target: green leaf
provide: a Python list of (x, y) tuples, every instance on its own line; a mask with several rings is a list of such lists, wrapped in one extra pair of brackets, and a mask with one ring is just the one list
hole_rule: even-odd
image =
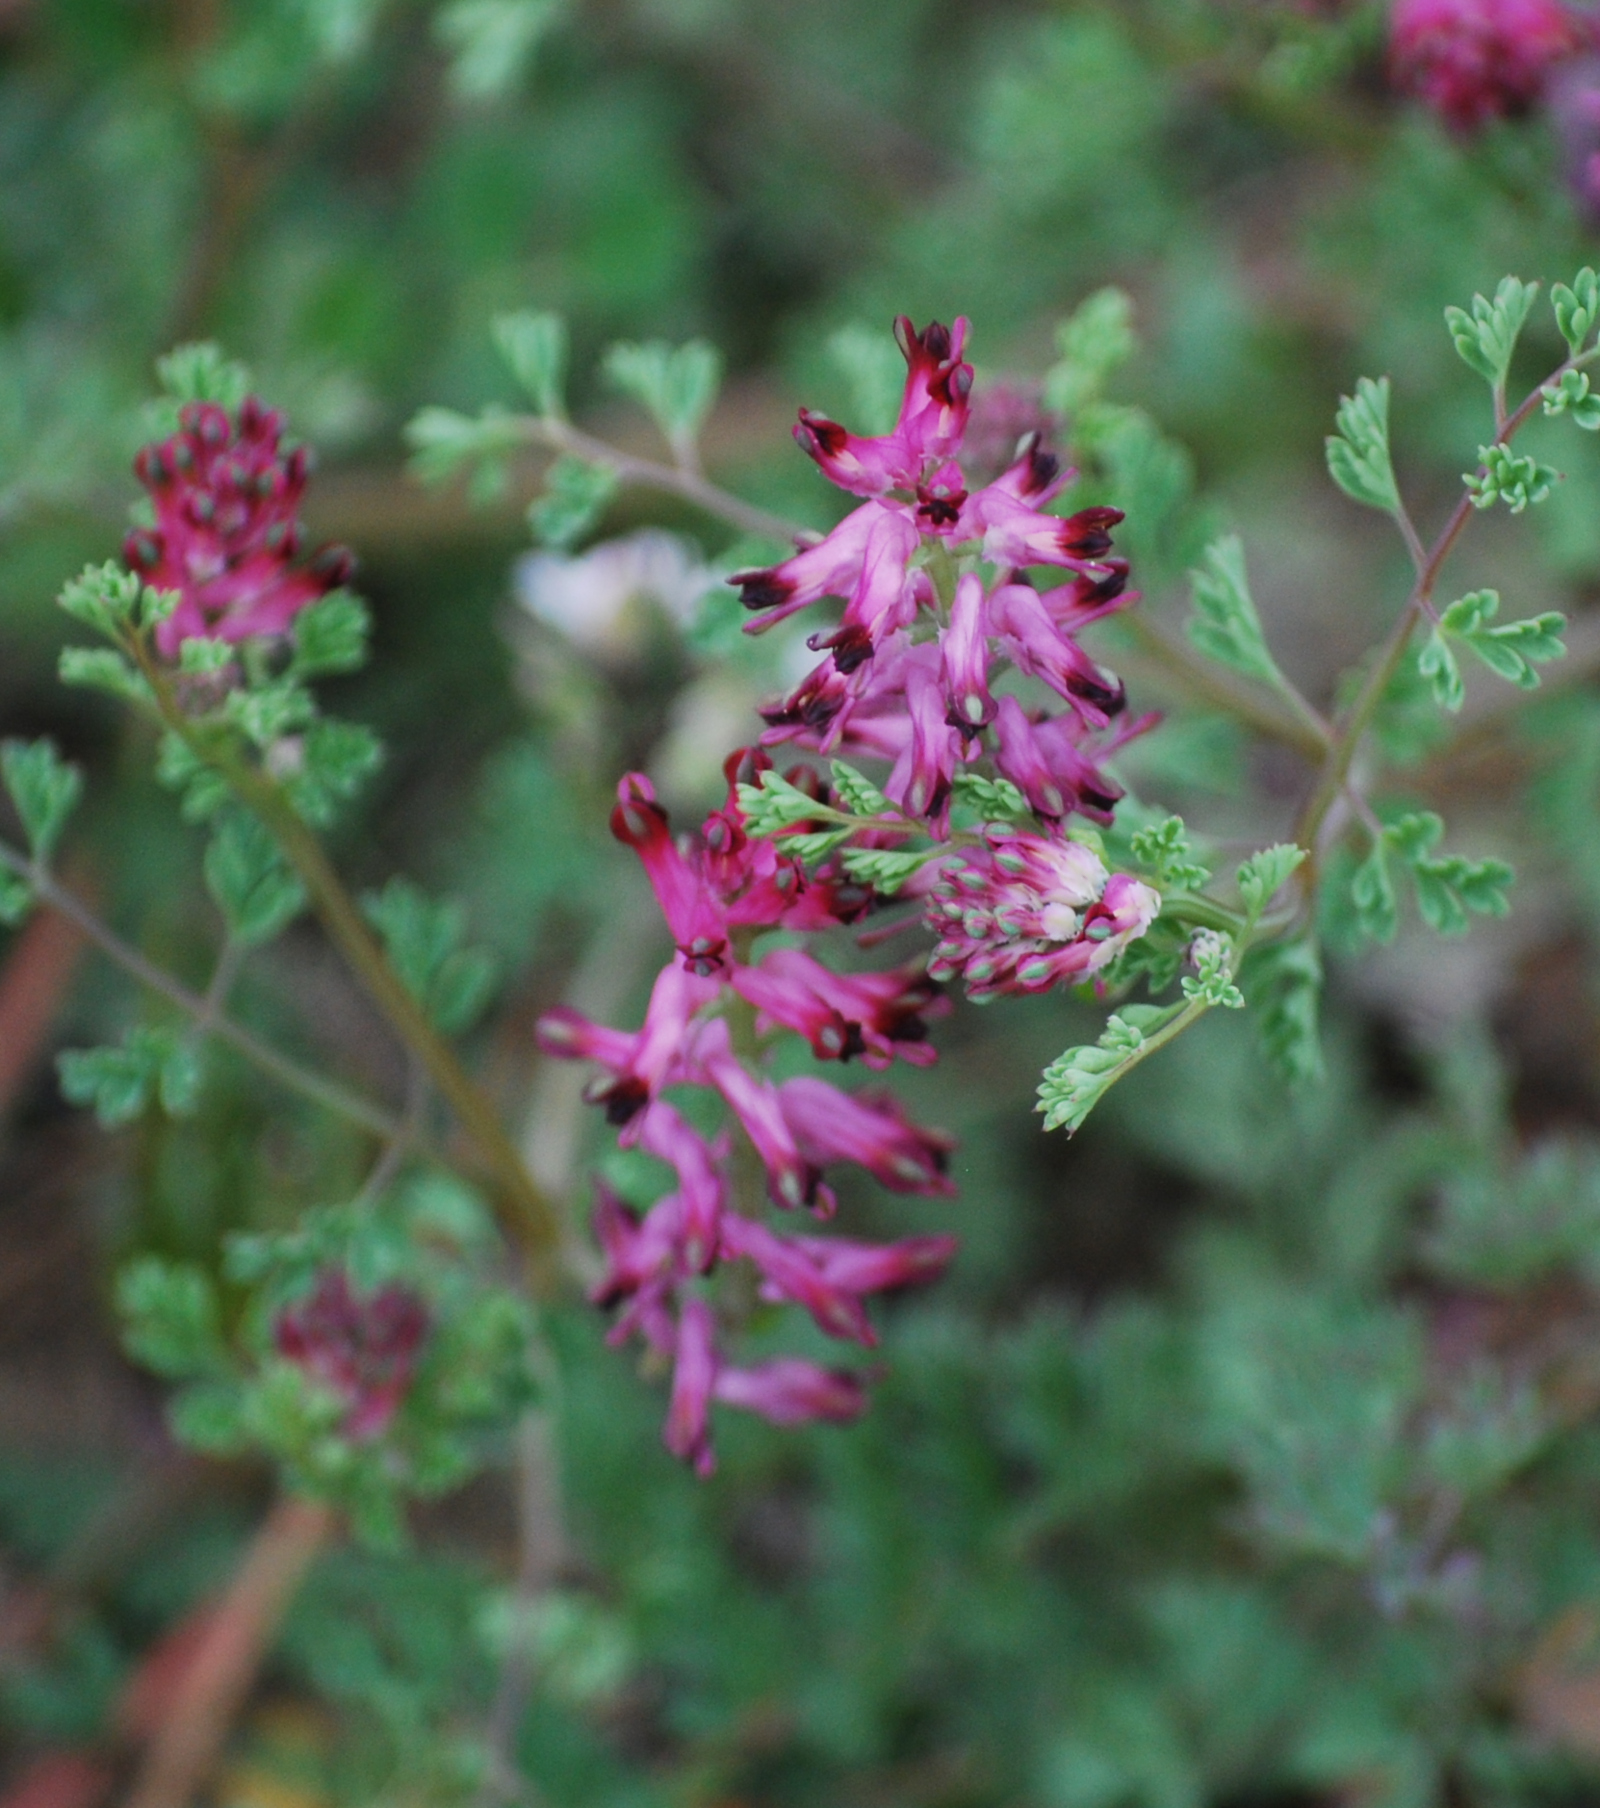
[(0, 926), (15, 927), (23, 921), (31, 910), (34, 900), (33, 892), (26, 882), (18, 875), (7, 868), (0, 866)]
[(110, 648), (67, 647), (62, 650), (58, 664), (58, 676), (63, 684), (100, 689), (134, 704), (149, 705), (153, 699), (148, 683), (122, 654)]
[(296, 746), (281, 749), (284, 763), (280, 773), (296, 812), (312, 826), (325, 827), (335, 818), (338, 805), (351, 799), (382, 762), (382, 748), (373, 732), (363, 725), (347, 723), (333, 718), (323, 718), (315, 721)]
[(363, 899), (365, 912), (381, 935), (389, 961), (399, 979), (441, 1030), (452, 1035), (465, 1029), (486, 1004), (495, 980), (494, 962), (484, 952), (461, 947), (465, 918), (460, 906), (452, 902), (435, 902), (408, 880), (392, 878), (381, 893)]
[(306, 679), (355, 671), (366, 663), (371, 624), (370, 613), (362, 599), (343, 589), (332, 592), (312, 603), (295, 618), (292, 635), (294, 651), (289, 670), (293, 678)]
[(1591, 392), (1590, 379), (1586, 371), (1568, 369), (1563, 372), (1556, 383), (1545, 385), (1540, 392), (1543, 399), (1543, 412), (1548, 416), (1567, 414), (1581, 430), (1600, 431), (1600, 397)]
[(1480, 293), (1473, 296), (1470, 313), (1458, 307), (1447, 307), (1444, 315), (1456, 348), (1463, 361), (1498, 391), (1504, 384), (1519, 335), (1538, 290), (1538, 283), (1524, 283), (1510, 275), (1501, 280), (1492, 303)]
[(827, 341), (828, 354), (844, 378), (849, 390), (850, 418), (857, 431), (871, 435), (887, 434), (894, 428), (906, 379), (906, 366), (893, 337), (884, 330), (857, 322), (837, 330)]
[(155, 1098), (170, 1116), (188, 1115), (197, 1103), (200, 1075), (197, 1057), (189, 1040), (173, 1030), (140, 1026), (129, 1031), (120, 1045), (64, 1052), (57, 1058), (62, 1094), (74, 1104), (93, 1108), (101, 1125), (112, 1129), (140, 1117)]
[(593, 464), (569, 455), (562, 455), (553, 462), (545, 474), (545, 492), (529, 506), (528, 520), (531, 531), (543, 542), (560, 549), (569, 546), (594, 526), (619, 486), (616, 474), (608, 467)]
[(1187, 626), (1190, 638), (1201, 652), (1236, 671), (1280, 686), (1284, 682), (1268, 649), (1248, 582), (1242, 543), (1236, 535), (1228, 535), (1211, 544), (1191, 576), (1196, 613)]
[(185, 821), (198, 822), (209, 820), (232, 796), (225, 779), (199, 756), (182, 737), (168, 730), (158, 744), (156, 775), (161, 784), (182, 794), (180, 809)]
[(1491, 627), (1501, 602), (1497, 590), (1485, 589), (1467, 594), (1448, 606), (1441, 616), (1440, 631), (1461, 640), (1478, 658), (1501, 677), (1529, 690), (1541, 682), (1534, 665), (1563, 657), (1567, 651), (1560, 637), (1567, 623), (1557, 611)]
[(1203, 929), (1196, 933), (1190, 944), (1189, 957), (1197, 972), (1192, 976), (1184, 976), (1181, 987), (1184, 996), (1189, 1002), (1232, 1009), (1243, 1008), (1246, 1000), (1231, 978), (1237, 949), (1231, 937), (1219, 931)]
[(561, 16), (563, 0), (449, 0), (436, 16), (435, 33), (451, 55), (450, 79), (457, 96), (468, 101), (487, 101), (508, 93), (525, 74), (541, 40)]
[(424, 407), (407, 425), (404, 438), (412, 449), (411, 469), (426, 484), (447, 481), (465, 468), (474, 468), (468, 494), (474, 502), (491, 501), (504, 490), (506, 460), (524, 448), (527, 439), (523, 424), (503, 409), (488, 406), (474, 418), (444, 407)]
[(1041, 1078), (1036, 1109), (1044, 1114), (1046, 1131), (1061, 1128), (1075, 1133), (1111, 1086), (1140, 1059), (1149, 1039), (1177, 1017), (1184, 1006), (1176, 1004), (1168, 1006), (1127, 1005), (1110, 1017), (1096, 1044), (1069, 1049), (1049, 1064)]
[(604, 372), (612, 384), (645, 407), (673, 448), (680, 450), (692, 446), (720, 387), (722, 364), (720, 353), (707, 342), (696, 340), (674, 348), (661, 341), (638, 344), (624, 342), (611, 346), (604, 357)]
[(1417, 669), (1428, 682), (1436, 702), (1453, 713), (1460, 710), (1464, 699), (1464, 687), (1458, 662), (1441, 632), (1436, 628), (1431, 630), (1418, 655)]
[(1506, 503), (1511, 513), (1516, 514), (1546, 498), (1560, 475), (1554, 468), (1541, 464), (1531, 456), (1517, 456), (1503, 443), (1496, 442), (1479, 448), (1482, 470), (1477, 473), (1463, 473), (1463, 481), (1475, 508), (1486, 509), (1498, 500)]
[(562, 316), (553, 312), (520, 312), (496, 317), (492, 329), (495, 342), (516, 379), (532, 400), (541, 418), (564, 418), (564, 386), (568, 347), (567, 326)]
[(1022, 821), (1032, 815), (1024, 795), (1009, 781), (1002, 778), (993, 778), (967, 770), (957, 771), (952, 780), (952, 789), (955, 799), (989, 820)]
[(1390, 382), (1387, 376), (1380, 379), (1358, 378), (1355, 397), (1343, 396), (1336, 414), (1338, 433), (1325, 439), (1327, 466), (1336, 484), (1355, 501), (1396, 514), (1400, 506), (1389, 446), (1389, 416)]
[(184, 344), (156, 361), (156, 372), (161, 385), (173, 402), (180, 405), (195, 401), (215, 403), (229, 410), (237, 409), (250, 389), (251, 377), (246, 366), (225, 356), (219, 345), (212, 341)]
[(1504, 892), (1514, 878), (1513, 868), (1496, 858), (1473, 862), (1459, 856), (1435, 857), (1432, 851), (1443, 834), (1443, 820), (1433, 812), (1417, 812), (1400, 817), (1385, 828), (1385, 838), (1410, 868), (1420, 915), (1430, 928), (1448, 936), (1466, 931), (1470, 913), (1504, 917), (1510, 907)]
[(111, 561), (100, 565), (87, 565), (77, 577), (68, 581), (58, 596), (58, 605), (75, 619), (107, 635), (115, 635), (119, 627), (132, 619), (141, 594), (141, 580)]
[(847, 848), (841, 856), (841, 863), (850, 877), (870, 886), (883, 896), (893, 896), (938, 850), (934, 848), (910, 851), (856, 848)]
[(125, 1266), (116, 1279), (116, 1306), (124, 1323), (123, 1340), (131, 1356), (142, 1365), (171, 1380), (215, 1372), (227, 1365), (217, 1294), (208, 1274), (196, 1265), (144, 1255)]
[(1356, 870), (1351, 882), (1351, 897), (1356, 909), (1358, 926), (1365, 935), (1382, 944), (1392, 942), (1398, 926), (1397, 902), (1389, 874), (1384, 840), (1376, 839), (1367, 858)]
[(1159, 889), (1195, 890), (1204, 885), (1211, 876), (1210, 870), (1192, 859), (1188, 832), (1181, 818), (1170, 815), (1160, 822), (1145, 826), (1134, 833), (1130, 844), (1133, 857), (1151, 872)]
[(305, 905), (305, 891), (299, 879), (289, 870), (270, 832), (251, 814), (235, 806), (221, 812), (205, 856), (204, 871), (208, 888), (223, 914), (234, 939), (248, 946), (259, 945), (279, 933)]
[(1260, 916), (1275, 895), (1306, 859), (1305, 850), (1295, 844), (1283, 843), (1271, 846), (1252, 856), (1239, 866), (1236, 877), (1248, 917), (1252, 922)]
[(42, 739), (32, 742), (9, 740), (0, 745), (0, 773), (23, 825), (34, 859), (47, 863), (83, 790), (81, 770), (62, 761), (52, 740)]
[(867, 818), (875, 818), (895, 813), (885, 795), (861, 773), (843, 761), (831, 761), (833, 789), (840, 808), (852, 815)]
[(757, 785), (741, 784), (737, 785), (737, 798), (748, 834), (759, 837), (769, 837), (804, 822), (826, 817), (828, 812), (814, 797), (792, 784), (773, 768), (762, 771)]
[(294, 677), (287, 674), (276, 680), (246, 689), (236, 688), (228, 691), (223, 710), (225, 719), (240, 729), (257, 748), (264, 750), (307, 727), (316, 717), (315, 703), (309, 691)]
[(1056, 413), (1070, 416), (1100, 397), (1110, 376), (1134, 355), (1138, 342), (1132, 326), (1133, 304), (1127, 293), (1117, 287), (1104, 287), (1087, 297), (1067, 320), (1056, 328), (1058, 361), (1045, 376), (1043, 391), (1046, 406)]
[(1323, 1062), (1319, 1033), (1319, 1014), (1324, 971), (1315, 938), (1307, 935), (1254, 948), (1241, 967), (1240, 984), (1256, 1020), (1259, 1034), (1268, 1059), (1292, 1086), (1301, 1086), (1322, 1078)]
[(223, 1457), (239, 1455), (249, 1446), (243, 1390), (236, 1381), (217, 1381), (196, 1384), (179, 1390), (167, 1405), (168, 1422), (178, 1443), (208, 1455)]
[(1577, 275), (1572, 286), (1556, 284), (1551, 292), (1551, 301), (1558, 327), (1568, 345), (1570, 354), (1575, 357), (1580, 353), (1600, 314), (1600, 282), (1593, 267), (1585, 267)]

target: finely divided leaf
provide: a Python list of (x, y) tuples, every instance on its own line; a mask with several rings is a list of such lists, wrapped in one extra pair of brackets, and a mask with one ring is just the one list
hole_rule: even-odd
[(1552, 611), (1533, 618), (1492, 626), (1501, 601), (1495, 590), (1487, 589), (1467, 594), (1450, 605), (1441, 616), (1439, 632), (1459, 639), (1486, 665), (1504, 679), (1530, 690), (1541, 682), (1535, 666), (1563, 657), (1567, 651), (1560, 636), (1566, 625), (1564, 616)]
[(1325, 445), (1328, 469), (1337, 485), (1356, 502), (1395, 513), (1400, 505), (1391, 462), (1388, 419), (1390, 392), (1389, 377), (1377, 379), (1358, 378), (1355, 395), (1343, 397), (1336, 415), (1337, 434), (1327, 438)]
[(605, 373), (612, 383), (646, 408), (675, 449), (692, 444), (719, 390), (723, 360), (714, 347), (697, 339), (675, 349), (660, 340), (644, 344), (620, 343), (609, 348), (604, 361)]
[(42, 739), (32, 742), (9, 740), (0, 746), (0, 772), (23, 825), (34, 858), (41, 862), (48, 861), (83, 788), (80, 769), (61, 760), (52, 740)]
[(1518, 337), (1540, 285), (1508, 276), (1499, 283), (1493, 303), (1480, 294), (1473, 296), (1470, 313), (1458, 307), (1446, 307), (1445, 318), (1459, 356), (1496, 390), (1504, 384)]
[(1188, 624), (1189, 637), (1202, 653), (1241, 673), (1281, 686), (1282, 679), (1266, 645), (1257, 610), (1250, 593), (1242, 543), (1237, 535), (1228, 535), (1209, 545), (1199, 567), (1191, 573), (1196, 613)]
[(527, 392), (540, 416), (560, 418), (564, 413), (564, 385), (567, 357), (567, 328), (563, 317), (553, 312), (520, 312), (498, 317), (491, 328), (498, 348), (520, 385)]
[(1551, 301), (1558, 326), (1574, 358), (1581, 351), (1600, 314), (1600, 279), (1593, 268), (1585, 267), (1577, 275), (1572, 286), (1558, 284), (1551, 290)]

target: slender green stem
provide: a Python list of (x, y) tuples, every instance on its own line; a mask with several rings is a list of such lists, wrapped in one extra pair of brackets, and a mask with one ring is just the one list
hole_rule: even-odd
[(382, 948), (315, 837), (295, 811), (280, 786), (244, 762), (231, 747), (200, 736), (175, 699), (168, 678), (141, 641), (129, 644), (151, 689), (163, 722), (182, 740), (194, 756), (218, 772), (271, 833), (304, 885), (320, 920), (355, 975), (406, 1046), (416, 1056), (458, 1118), (498, 1186), (510, 1227), (523, 1244), (540, 1286), (552, 1284), (554, 1259), (563, 1235), (559, 1215), (529, 1175), (499, 1115), (391, 967)]
[(816, 533), (737, 497), (714, 484), (689, 462), (671, 465), (628, 454), (554, 416), (519, 417), (529, 439), (611, 471), (620, 482), (673, 494), (744, 532), (783, 542), (817, 540)]
[(207, 1033), (228, 1044), (290, 1090), (330, 1110), (378, 1137), (391, 1138), (399, 1132), (401, 1122), (378, 1106), (292, 1061), (223, 1014), (219, 1005), (182, 984), (109, 929), (82, 900), (56, 880), (52, 874), (1, 842), (0, 865), (25, 880), (39, 901), (74, 924), (91, 943), (138, 982), (179, 1008)]
[[(1315, 859), (1317, 839), (1330, 810), (1346, 789), (1354, 759), (1377, 707), (1402, 662), (1417, 622), (1432, 606), (1433, 591), (1443, 567), (1474, 511), (1472, 496), (1464, 491), (1441, 530), (1418, 564), (1415, 580), (1404, 606), (1337, 729), (1337, 737), (1327, 754), (1321, 775), (1296, 825), (1295, 838)], [(1552, 375), (1534, 388), (1508, 417), (1500, 406), (1495, 443), (1508, 444), (1539, 403), (1542, 388), (1600, 355), (1600, 346), (1564, 362)]]

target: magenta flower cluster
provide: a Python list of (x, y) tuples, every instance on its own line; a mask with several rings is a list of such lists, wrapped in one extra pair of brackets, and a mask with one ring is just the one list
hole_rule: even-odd
[(388, 1286), (365, 1296), (355, 1293), (343, 1268), (325, 1269), (308, 1297), (281, 1310), (273, 1325), (276, 1353), (295, 1364), (344, 1404), (341, 1432), (355, 1442), (379, 1437), (389, 1426), (410, 1388), (419, 1354), (430, 1327), (430, 1315), (421, 1297), (403, 1286)]
[[(818, 1060), (885, 1068), (933, 1061), (926, 1026), (949, 1008), (938, 982), (961, 975), (975, 997), (1090, 978), (1151, 925), (1161, 900), (1142, 882), (1110, 873), (1094, 848), (1064, 832), (1073, 814), (1107, 823), (1121, 793), (1103, 760), (1145, 722), (1123, 724), (1123, 687), (1080, 646), (1078, 632), (1133, 599), (1111, 541), (1120, 512), (1094, 506), (1063, 517), (1046, 508), (1072, 477), (1031, 433), (995, 481), (970, 489), (960, 463), (974, 373), (963, 357), (966, 321), (917, 333), (905, 318), (896, 324), (909, 371), (895, 431), (868, 439), (804, 410), (795, 436), (830, 479), (863, 500), (830, 534), (778, 565), (734, 577), (758, 631), (828, 598), (843, 604), (838, 621), (809, 638), (821, 660), (793, 693), (766, 710), (762, 745), (730, 756), (728, 798), (690, 842), (676, 840), (646, 778), (624, 778), (611, 828), (640, 855), (676, 945), (636, 1032), (616, 1031), (563, 1008), (541, 1020), (546, 1050), (598, 1064), (588, 1094), (619, 1128), (619, 1140), (667, 1162), (677, 1185), (643, 1213), (602, 1187), (595, 1221), (606, 1264), (593, 1298), (618, 1310), (613, 1339), (635, 1336), (674, 1365), (666, 1444), (704, 1473), (714, 1465), (708, 1418), (714, 1401), (784, 1422), (852, 1419), (865, 1405), (861, 1375), (789, 1356), (742, 1367), (727, 1357), (710, 1279), (726, 1264), (748, 1264), (760, 1300), (798, 1304), (827, 1335), (871, 1346), (865, 1296), (933, 1279), (950, 1259), (955, 1240), (928, 1235), (882, 1246), (769, 1226), (745, 1177), (754, 1172), (772, 1206), (826, 1220), (836, 1208), (828, 1172), (848, 1161), (899, 1193), (948, 1194), (947, 1138), (913, 1124), (887, 1093), (846, 1091), (809, 1074), (774, 1083), (763, 1068), (764, 1039), (783, 1030), (802, 1036)], [(801, 764), (783, 776), (819, 809), (774, 836), (753, 837), (739, 795), (773, 767), (765, 748), (780, 744), (886, 764), (883, 793), (897, 815), (853, 830), (851, 848), (894, 849), (926, 837), (925, 858), (904, 888), (939, 937), (932, 957), (882, 972), (838, 972), (792, 944), (755, 954), (761, 932), (837, 930), (886, 902), (829, 853), (814, 867), (786, 847), (786, 836), (826, 828), (835, 797), (822, 770)], [(963, 830), (951, 820), (961, 774), (1009, 782), (1032, 817)], [(668, 1094), (688, 1086), (718, 1097), (723, 1128), (708, 1134)]]
[[(871, 1347), (875, 1339), (861, 1299), (934, 1277), (954, 1252), (953, 1238), (920, 1236), (884, 1246), (776, 1232), (748, 1214), (758, 1201), (735, 1199), (737, 1161), (730, 1129), (707, 1136), (665, 1094), (674, 1087), (700, 1087), (718, 1096), (755, 1161), (771, 1203), (826, 1220), (836, 1207), (825, 1173), (837, 1163), (856, 1162), (892, 1191), (946, 1195), (949, 1139), (911, 1123), (889, 1095), (852, 1094), (810, 1075), (774, 1084), (735, 1041), (729, 1003), (742, 1004), (752, 1039), (782, 1029), (802, 1034), (820, 1059), (886, 1068), (897, 1058), (921, 1065), (935, 1058), (925, 1039), (928, 1021), (949, 1007), (918, 966), (883, 973), (841, 974), (793, 947), (748, 958), (749, 943), (761, 929), (820, 930), (855, 921), (870, 903), (870, 893), (830, 869), (808, 874), (802, 863), (746, 833), (735, 787), (692, 844), (678, 843), (647, 779), (635, 773), (622, 781), (611, 827), (641, 858), (676, 944), (636, 1033), (611, 1029), (563, 1007), (540, 1020), (540, 1041), (549, 1054), (593, 1061), (602, 1070), (587, 1092), (619, 1129), (619, 1140), (671, 1165), (675, 1188), (640, 1215), (602, 1185), (595, 1221), (606, 1269), (592, 1295), (597, 1304), (620, 1307), (612, 1341), (636, 1335), (675, 1365), (665, 1442), (704, 1474), (714, 1466), (708, 1415), (712, 1399), (788, 1424), (807, 1419), (849, 1420), (865, 1405), (860, 1376), (791, 1356), (740, 1367), (722, 1358), (704, 1283), (724, 1263), (748, 1262), (764, 1300), (799, 1304), (827, 1334)], [(770, 766), (767, 756), (743, 749), (729, 760), (731, 782)]]
[(1556, 70), (1595, 44), (1592, 19), (1557, 0), (1395, 0), (1390, 16), (1390, 73), (1395, 86), (1414, 94), (1458, 132), (1474, 131), (1492, 119), (1525, 111), (1546, 97)]
[(183, 407), (178, 433), (139, 452), (134, 470), (151, 497), (156, 525), (132, 530), (123, 546), (126, 563), (152, 587), (178, 593), (178, 608), (157, 628), (157, 646), (164, 657), (173, 657), (185, 638), (214, 638), (230, 642), (285, 633), (299, 611), (348, 580), (354, 560), (341, 546), (322, 547), (306, 565), (296, 565), (303, 535), (296, 517), (309, 468), (304, 447), (281, 453), (282, 415), (248, 396), (233, 415), (217, 404), (196, 402)]

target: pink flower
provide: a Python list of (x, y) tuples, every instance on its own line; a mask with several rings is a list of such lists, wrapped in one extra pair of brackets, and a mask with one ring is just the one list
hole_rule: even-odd
[(280, 1311), (272, 1329), (275, 1349), (344, 1401), (346, 1411), (341, 1430), (357, 1442), (378, 1437), (388, 1427), (411, 1384), (420, 1348), (429, 1328), (429, 1314), (421, 1297), (403, 1286), (389, 1286), (363, 1298), (354, 1294), (343, 1268), (325, 1270), (309, 1297)]
[(720, 1370), (714, 1384), (714, 1396), (723, 1403), (759, 1414), (782, 1427), (819, 1419), (836, 1423), (850, 1422), (864, 1411), (868, 1399), (859, 1377), (844, 1371), (826, 1369), (801, 1358), (778, 1358), (746, 1368), (726, 1367)]
[(929, 972), (940, 979), (962, 975), (971, 996), (1034, 991), (1081, 980), (1103, 968), (1151, 925), (1160, 907), (1159, 893), (1131, 877), (1109, 874), (1098, 854), (1083, 844), (1063, 837), (1048, 839), (1007, 829), (988, 831), (984, 848), (946, 862), (927, 911), (927, 924), (941, 936)]
[(1593, 36), (1587, 22), (1556, 0), (1395, 0), (1390, 19), (1390, 75), (1395, 86), (1416, 95), (1456, 131), (1469, 132), (1496, 117), (1524, 110), (1540, 97), (1553, 66), (1589, 45)]
[(819, 1170), (838, 1161), (853, 1161), (865, 1168), (892, 1191), (949, 1196), (956, 1190), (945, 1174), (953, 1139), (911, 1124), (891, 1095), (848, 1094), (821, 1080), (802, 1075), (783, 1083), (778, 1089), (784, 1116), (804, 1157)]
[(845, 1061), (859, 1055), (869, 1067), (886, 1068), (896, 1055), (919, 1066), (931, 1063), (937, 1056), (925, 1040), (929, 1018), (945, 1014), (951, 1008), (917, 962), (896, 971), (838, 975), (797, 949), (779, 949), (767, 953), (757, 966), (737, 968), (730, 979), (734, 989), (760, 1012), (759, 1029), (782, 1025), (806, 1037), (818, 1058)]
[(279, 455), (283, 418), (252, 397), (242, 402), (234, 418), (216, 404), (192, 402), (181, 411), (179, 433), (140, 451), (133, 467), (155, 506), (156, 526), (130, 532), (123, 548), (128, 565), (154, 588), (179, 592), (179, 606), (157, 629), (157, 646), (163, 657), (174, 657), (183, 638), (207, 637), (236, 642), (257, 636), (283, 634), (300, 610), (349, 579), (354, 561), (342, 547), (323, 547), (306, 566), (295, 567), (301, 532), (296, 516), (309, 467), (303, 448)]
[(709, 1404), (717, 1373), (714, 1320), (710, 1307), (698, 1296), (684, 1300), (678, 1322), (675, 1365), (668, 1413), (662, 1439), (674, 1455), (692, 1464), (702, 1478), (713, 1472), (716, 1463), (709, 1435)]

